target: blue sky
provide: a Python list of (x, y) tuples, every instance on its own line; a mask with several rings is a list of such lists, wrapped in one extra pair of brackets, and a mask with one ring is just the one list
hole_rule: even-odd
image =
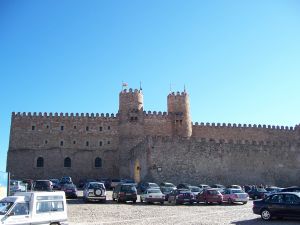
[(281, 0), (209, 1), (178, 1), (174, 0), (156, 1), (46, 1), (28, 1), (0, 0), (0, 98), (0, 171), (5, 170), (9, 136), (11, 112), (102, 112), (116, 113), (118, 109), (118, 96), (122, 81), (127, 82), (131, 88), (138, 88), (141, 80), (143, 86), (145, 110), (166, 111), (166, 97), (170, 89), (170, 83), (174, 91), (182, 91), (184, 84), (190, 94), (192, 121), (197, 122), (207, 122), (261, 124), (292, 126), (300, 123), (300, 87), (300, 1)]

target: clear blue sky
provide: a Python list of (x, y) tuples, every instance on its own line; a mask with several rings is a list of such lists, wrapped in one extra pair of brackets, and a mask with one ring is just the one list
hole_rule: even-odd
[(0, 0), (0, 98), (0, 170), (5, 170), (9, 136), (11, 112), (103, 112), (116, 113), (118, 109), (118, 94), (121, 88), (121, 82), (125, 81), (133, 88), (137, 88), (142, 80), (145, 110), (166, 111), (166, 99), (171, 83), (173, 91), (182, 90), (185, 83), (190, 96), (192, 118), (194, 122), (214, 122), (281, 125), (293, 126), (300, 123), (300, 2), (287, 0), (201, 1), (152, 0), (148, 1), (72, 1), (26, 1)]

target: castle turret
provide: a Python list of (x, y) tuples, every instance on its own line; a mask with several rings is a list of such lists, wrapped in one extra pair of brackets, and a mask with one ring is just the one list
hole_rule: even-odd
[(134, 89), (134, 92), (131, 88), (127, 93), (127, 89), (120, 91), (119, 98), (119, 111), (118, 115), (119, 121), (119, 172), (121, 177), (129, 177), (133, 178), (133, 173), (132, 169), (130, 165), (130, 150), (138, 144), (144, 137), (144, 130), (143, 107), (143, 95), (141, 90)]
[(175, 136), (179, 136), (187, 138), (191, 137), (192, 133), (192, 127), (190, 113), (189, 95), (184, 91), (183, 93), (178, 92), (175, 94), (174, 92), (168, 95), (167, 101), (168, 103), (168, 112), (172, 121), (172, 135)]

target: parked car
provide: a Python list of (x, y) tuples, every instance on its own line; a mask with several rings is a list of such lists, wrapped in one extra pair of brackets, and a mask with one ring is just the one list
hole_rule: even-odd
[(85, 202), (92, 201), (100, 201), (104, 203), (106, 202), (106, 198), (107, 196), (105, 186), (103, 183), (99, 182), (89, 182), (85, 184), (83, 191), (83, 199)]
[(186, 183), (181, 183), (177, 185), (177, 189), (189, 189), (190, 185), (191, 186), (193, 185)]
[(62, 183), (73, 183), (72, 178), (69, 176), (65, 176), (61, 178), (60, 181)]
[(242, 189), (238, 189), (228, 188), (224, 190), (223, 195), (223, 200), (224, 202), (228, 202), (230, 204), (237, 202), (243, 202), (241, 203), (245, 204), (249, 201), (249, 197), (247, 193), (245, 193)]
[(175, 189), (177, 190), (173, 190), (169, 195), (168, 202), (170, 203), (177, 204), (181, 204), (188, 203), (193, 204), (195, 200), (195, 198), (192, 192), (188, 189)]
[(111, 180), (111, 188), (113, 189), (118, 185), (123, 182), (123, 179), (115, 179), (117, 178)]
[(146, 189), (140, 196), (140, 200), (141, 202), (150, 203), (158, 202), (162, 204), (164, 204), (165, 199), (165, 195), (162, 193), (160, 189)]
[(168, 201), (169, 195), (173, 190), (176, 190), (176, 186), (175, 189), (172, 187), (167, 187), (163, 186), (161, 187), (160, 188), (161, 192), (165, 195), (165, 201)]
[(77, 189), (75, 184), (71, 183), (66, 183), (68, 184), (64, 184), (61, 188), (61, 190), (65, 192), (66, 198), (76, 198), (78, 197), (77, 193)]
[(136, 203), (137, 197), (137, 190), (135, 186), (136, 185), (131, 184), (121, 183), (116, 186), (113, 191), (112, 196), (113, 201), (117, 200), (118, 203), (123, 202), (131, 201), (134, 203)]
[(264, 197), (270, 196), (272, 194), (280, 192), (284, 189), (282, 188), (276, 187), (274, 186), (270, 186), (272, 187), (267, 187), (264, 189), (268, 192), (264, 194)]
[(10, 194), (12, 195), (17, 192), (25, 192), (26, 190), (26, 186), (22, 181), (18, 180), (10, 180)]
[(257, 189), (253, 189), (248, 192), (249, 198), (254, 199), (260, 199), (264, 198), (264, 197), (267, 192), (264, 188), (255, 188)]
[[(78, 188), (82, 189), (83, 187), (84, 189), (85, 184), (91, 182), (98, 182), (94, 179), (83, 179), (79, 180)], [(98, 181), (102, 183), (104, 182)]]
[(300, 192), (300, 187), (296, 186), (294, 186), (292, 187), (284, 188), (280, 191), (283, 192)]
[(140, 194), (141, 193), (142, 193), (146, 190), (150, 188), (153, 189), (160, 189), (160, 188), (156, 183), (146, 182), (142, 182), (140, 183), (139, 183), (137, 187)]
[(261, 215), (262, 219), (267, 221), (270, 220), (275, 217), (281, 218), (286, 217), (300, 217), (300, 193), (298, 192), (282, 192), (278, 193), (272, 194), (264, 199), (260, 200), (255, 200), (253, 203), (253, 213), (256, 214)]
[(160, 186), (159, 184), (160, 188), (165, 187), (176, 189), (176, 186), (172, 183), (166, 182), (162, 182), (161, 184), (160, 182)]
[(201, 189), (199, 187), (195, 186), (189, 186), (189, 190), (195, 195), (193, 196), (197, 196), (201, 191)]
[(16, 225), (27, 224), (62, 224), (68, 224), (67, 207), (65, 196), (65, 192), (58, 191), (56, 192), (17, 192), (14, 196), (10, 196), (3, 198), (0, 202), (0, 218), (1, 224), (12, 224)]
[(61, 189), (60, 180), (58, 179), (50, 179), (50, 180), (52, 183), (52, 188), (55, 190), (60, 190)]
[(227, 188), (223, 185), (221, 184), (214, 184), (210, 186), (212, 187), (211, 188), (223, 189)]
[(30, 179), (26, 179), (21, 181), (25, 184), (27, 191), (32, 191), (33, 190), (33, 186), (34, 180)]
[(242, 187), (239, 185), (230, 185), (226, 187), (229, 188), (234, 189), (238, 189), (242, 190)]
[(208, 189), (205, 189), (200, 192), (196, 197), (196, 199), (197, 203), (201, 202), (205, 202), (207, 204), (211, 203), (215, 203), (222, 204), (223, 200), (223, 196), (220, 192), (218, 188), (212, 188)]
[(205, 184), (201, 184), (197, 186), (201, 189), (206, 189), (211, 188), (209, 185)]
[(112, 189), (111, 188), (111, 179), (107, 178), (100, 178), (98, 181), (102, 183), (104, 183), (106, 190)]
[(34, 182), (33, 189), (35, 191), (51, 191), (53, 190), (52, 186), (52, 182), (49, 180), (37, 180)]

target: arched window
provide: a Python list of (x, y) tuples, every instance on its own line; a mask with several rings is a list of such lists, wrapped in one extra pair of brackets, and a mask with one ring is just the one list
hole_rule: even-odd
[(102, 159), (98, 157), (95, 159), (95, 165), (94, 166), (98, 168), (101, 167), (102, 167)]
[(36, 167), (44, 167), (44, 161), (43, 157), (39, 157), (37, 158)]
[(67, 156), (64, 160), (64, 167), (71, 167), (71, 159), (68, 157)]

